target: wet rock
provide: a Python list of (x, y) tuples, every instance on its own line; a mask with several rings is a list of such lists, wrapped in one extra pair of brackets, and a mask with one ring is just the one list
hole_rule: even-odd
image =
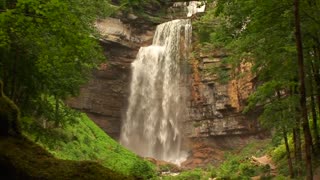
[(181, 164), (182, 168), (187, 169), (192, 169), (198, 167), (206, 167), (210, 164), (211, 165), (217, 165), (223, 160), (224, 156), (224, 152), (216, 148), (210, 147), (211, 146), (207, 144), (203, 141), (195, 140), (191, 142), (193, 143), (192, 148), (190, 154), (190, 155), (186, 161)]
[[(220, 50), (214, 50), (214, 49), (209, 52), (200, 52), (198, 57), (196, 57), (191, 61), (193, 69), (191, 76), (191, 96), (189, 106), (189, 118), (185, 125), (186, 132), (185, 130), (186, 136), (194, 138), (207, 137), (243, 135), (259, 133), (261, 129), (257, 121), (258, 113), (245, 115), (241, 113), (245, 106), (247, 99), (254, 88), (253, 76), (250, 73), (251, 64), (247, 63), (241, 63), (237, 69), (233, 70), (222, 62), (223, 57), (227, 56), (227, 54)], [(215, 71), (220, 69), (229, 75), (228, 81), (222, 82), (219, 74)], [(238, 73), (244, 74), (241, 78), (235, 78)]]

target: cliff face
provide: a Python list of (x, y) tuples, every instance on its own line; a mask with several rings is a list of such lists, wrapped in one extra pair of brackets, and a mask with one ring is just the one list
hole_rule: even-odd
[[(217, 149), (213, 150), (209, 148), (216, 147), (222, 147), (221, 142), (233, 142), (228, 144), (228, 147), (237, 146), (245, 141), (237, 142), (239, 137), (248, 136), (259, 133), (260, 129), (256, 120), (258, 115), (254, 114), (244, 115), (241, 112), (243, 109), (247, 98), (254, 88), (253, 76), (247, 73), (239, 78), (235, 77), (241, 72), (248, 72), (251, 64), (241, 64), (235, 71), (231, 71), (230, 66), (222, 63), (222, 58), (226, 56), (227, 54), (218, 50), (213, 50), (208, 53), (204, 53), (197, 49), (194, 49), (194, 54), (199, 54), (191, 58), (190, 63), (192, 71), (190, 75), (190, 95), (188, 107), (189, 107), (189, 118), (185, 120), (183, 132), (185, 133), (185, 139), (189, 139), (193, 144), (191, 155), (195, 160), (197, 156), (205, 157), (202, 159), (207, 159), (208, 157), (198, 153), (204, 150), (209, 156), (213, 151), (222, 154)], [(113, 138), (118, 139), (120, 134), (122, 115), (126, 112), (131, 70), (130, 66), (135, 58), (140, 46), (145, 46), (151, 44), (156, 24), (149, 21), (144, 21), (138, 17), (132, 14), (128, 14), (125, 18), (110, 18), (98, 21), (96, 24), (102, 35), (101, 43), (104, 48), (108, 63), (101, 64), (100, 68), (93, 72), (93, 76), (88, 84), (82, 87), (80, 96), (68, 100), (68, 104), (74, 108), (82, 110)], [(229, 79), (222, 83), (217, 72), (212, 69), (222, 69), (228, 73)], [(171, 18), (176, 15), (181, 16), (181, 9), (176, 5), (168, 9), (175, 14), (167, 15), (165, 19)], [(190, 167), (198, 165), (191, 160), (185, 165)], [(208, 163), (203, 161), (198, 160), (198, 164)]]
[[(109, 18), (97, 21), (96, 26), (102, 35), (101, 44), (104, 49), (108, 62), (101, 64), (98, 70), (94, 71), (91, 79), (88, 84), (82, 87), (79, 96), (68, 100), (68, 104), (72, 107), (83, 111), (113, 138), (118, 139), (120, 134), (121, 121), (121, 117), (126, 108), (129, 87), (130, 75), (130, 67), (131, 63), (135, 58), (138, 51), (139, 47), (148, 44), (152, 41), (155, 26), (148, 24), (146, 24), (137, 29), (128, 24), (124, 24), (120, 19), (114, 18)], [(132, 14), (130, 18), (135, 18)], [(144, 32), (140, 32), (142, 28)]]
[(187, 145), (190, 149), (188, 159), (182, 163), (183, 167), (187, 168), (204, 167), (208, 164), (212, 164), (216, 165), (222, 162), (224, 157), (224, 152), (233, 149), (240, 148), (250, 142), (252, 138), (259, 137), (264, 137), (257, 120), (259, 112), (244, 114), (242, 112), (245, 106), (247, 98), (254, 89), (254, 85), (255, 78), (250, 72), (251, 64), (242, 63), (235, 69), (224, 63), (222, 59), (228, 55), (224, 52), (216, 49), (212, 49), (208, 52), (204, 53), (198, 49), (194, 49), (195, 56), (190, 60), (192, 68), (191, 81), (190, 85), (191, 93), (189, 107), (189, 118), (184, 125), (184, 132), (189, 141)]
[[(132, 13), (118, 13), (114, 18), (110, 18), (99, 20), (95, 24), (102, 37), (100, 40), (104, 50), (107, 59), (106, 63), (101, 64), (99, 69), (93, 72), (91, 80), (81, 88), (79, 97), (71, 98), (66, 102), (73, 108), (78, 109), (84, 112), (112, 137), (117, 140), (120, 136), (121, 121), (127, 107), (127, 101), (129, 94), (129, 90), (131, 71), (130, 67), (136, 56), (140, 47), (151, 45), (153, 36), (157, 24), (180, 17), (185, 17), (185, 7), (181, 6), (173, 6), (173, 3), (166, 2), (162, 5), (169, 6), (166, 10), (156, 7), (149, 7), (144, 16), (139, 16)], [(163, 11), (167, 12), (160, 18), (151, 13), (158, 13)]]
[[(223, 52), (215, 50), (211, 52), (205, 54), (201, 52), (191, 60), (192, 67), (193, 71), (191, 77), (191, 94), (189, 106), (189, 119), (186, 124), (187, 130), (187, 136), (192, 138), (199, 137), (221, 136), (225, 136), (253, 134), (259, 132), (259, 127), (256, 120), (257, 117), (253, 115), (243, 115), (241, 111), (243, 110), (246, 100), (251, 92), (253, 91), (254, 86), (253, 82), (254, 78), (250, 73), (250, 64), (242, 64), (233, 71), (230, 66), (222, 63), (222, 58), (228, 55)], [(221, 79), (221, 73), (225, 74), (227, 80)], [(235, 77), (240, 74), (244, 74), (238, 78)]]

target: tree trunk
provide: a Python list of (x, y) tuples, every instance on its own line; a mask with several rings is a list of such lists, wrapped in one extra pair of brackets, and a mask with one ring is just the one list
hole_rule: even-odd
[(285, 143), (287, 158), (289, 170), (290, 178), (294, 178), (294, 174), (293, 169), (292, 161), (290, 153), (290, 150), (288, 142), (287, 133), (284, 127), (283, 129), (282, 127), (283, 131), (283, 136)]
[(319, 114), (320, 112), (320, 79), (319, 66), (318, 64), (320, 60), (320, 48), (315, 46), (314, 45), (313, 50), (315, 55), (314, 57), (314, 61), (311, 61), (312, 68), (312, 72), (314, 80), (316, 85), (316, 89), (317, 99)]
[(305, 143), (306, 165), (306, 179), (308, 180), (312, 180), (313, 177), (312, 168), (311, 148), (312, 142), (307, 113), (306, 99), (305, 82), (304, 62), (303, 55), (303, 50), (301, 32), (300, 22), (299, 5), (299, 0), (294, 0), (294, 6), (295, 28), (296, 46), (298, 58), (299, 79), (300, 83), (300, 105), (302, 117), (302, 126), (304, 134)]
[(316, 156), (317, 152), (320, 152), (320, 147), (319, 134), (318, 130), (317, 115), (316, 109), (315, 100), (313, 93), (313, 84), (312, 77), (311, 75), (309, 79), (310, 81), (310, 90), (311, 94), (310, 99), (310, 104), (312, 113), (313, 127), (313, 131), (315, 144), (314, 153)]
[[(302, 172), (302, 158), (301, 141), (301, 132), (300, 128), (301, 124), (300, 110), (298, 106), (295, 106), (295, 124), (293, 130), (293, 134), (294, 150), (295, 164), (297, 171), (297, 176), (301, 176)], [(299, 86), (295, 86), (293, 90), (293, 95), (297, 95), (299, 93), (297, 89), (298, 87)]]
[[(320, 115), (320, 81), (319, 64), (318, 64), (320, 61), (320, 49), (316, 47), (314, 47), (315, 57), (314, 61), (311, 62), (312, 68), (312, 72), (316, 87), (315, 89), (317, 94), (316, 97), (318, 108), (318, 112)], [(316, 138), (315, 137), (316, 143), (315, 141), (316, 146), (318, 146), (317, 148), (320, 152), (320, 145), (319, 132), (317, 132), (318, 134)], [(314, 125), (317, 130), (318, 130), (318, 127), (317, 120)]]
[[(293, 129), (293, 133), (294, 149), (295, 164), (296, 174), (297, 176), (301, 176), (302, 170), (301, 162), (302, 162), (301, 144), (300, 128), (299, 126), (295, 126), (297, 127)], [(296, 123), (299, 124), (301, 123)]]

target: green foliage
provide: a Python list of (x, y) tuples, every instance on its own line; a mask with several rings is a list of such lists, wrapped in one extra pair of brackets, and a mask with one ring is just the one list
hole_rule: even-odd
[(89, 161), (82, 161), (60, 160), (55, 158), (50, 154), (46, 150), (27, 139), (5, 138), (0, 138), (0, 162), (2, 170), (0, 173), (0, 176), (9, 179), (79, 179), (135, 179), (132, 177), (123, 175), (108, 168), (104, 167), (99, 164), (95, 162)]
[[(77, 118), (77, 123), (69, 124), (61, 128), (45, 129), (39, 126), (37, 129), (31, 128), (26, 128), (26, 126), (30, 126), (30, 118), (24, 118), (24, 122), (26, 133), (30, 139), (37, 141), (37, 143), (45, 148), (56, 157), (60, 159), (81, 161), (84, 160), (90, 160), (98, 162), (102, 165), (117, 172), (139, 178), (148, 179), (155, 176), (155, 167), (149, 162), (143, 160), (120, 145), (106, 134), (86, 116), (82, 114), (81, 118)], [(32, 127), (34, 127), (34, 123), (31, 123)]]
[(163, 164), (165, 165), (160, 165), (159, 167), (159, 171), (162, 172), (174, 172), (176, 170), (177, 166), (172, 164)]
[(273, 146), (270, 142), (271, 140), (265, 139), (267, 140), (256, 140), (242, 148), (243, 149), (235, 150), (225, 154), (225, 159), (221, 165), (214, 167), (215, 166), (210, 166), (205, 169), (196, 169), (188, 171), (181, 172), (178, 176), (163, 176), (162, 179), (166, 179), (171, 180), (179, 179), (184, 180), (184, 179), (207, 180), (208, 178), (225, 179), (241, 179), (245, 180), (250, 179), (255, 176), (261, 176), (261, 179), (270, 179), (272, 178), (270, 174), (271, 169), (269, 165), (258, 165), (252, 161), (252, 156), (258, 156), (256, 157), (262, 156), (272, 150)]
[(239, 170), (240, 174), (244, 176), (251, 177), (255, 175), (255, 167), (248, 163), (242, 163), (241, 165), (240, 163)]
[[(284, 142), (283, 141), (277, 142), (272, 144), (272, 148), (269, 151), (269, 153), (275, 163), (277, 167), (277, 171), (280, 177), (290, 176), (290, 174), (288, 164), (286, 149)], [(293, 168), (297, 170), (299, 169), (300, 173), (303, 173), (303, 166), (304, 162), (296, 162), (293, 164)], [(289, 141), (288, 139), (289, 148), (292, 150), (294, 149), (294, 146), (291, 133), (289, 133), (288, 136)], [(282, 133), (281, 132), (277, 132), (274, 136), (274, 139), (280, 139)], [(289, 154), (292, 156), (293, 154), (294, 153)], [(280, 141), (278, 140), (277, 140), (275, 141)]]
[(136, 160), (131, 167), (130, 171), (129, 171), (131, 176), (132, 175), (136, 177), (136, 178), (149, 179), (154, 178), (155, 176), (155, 171), (153, 166), (145, 161), (140, 160)]
[(94, 1), (84, 0), (80, 2), (76, 0), (67, 1), (55, 0), (34, 1), (26, 0), (19, 0), (9, 7), (8, 5), (2, 6), (4, 10), (0, 12), (0, 77), (7, 85), (4, 91), (22, 109), (24, 114), (29, 114), (38, 110), (33, 107), (39, 107), (39, 104), (44, 105), (42, 109), (46, 109), (45, 100), (38, 102), (43, 98), (40, 96), (54, 96), (57, 101), (63, 100), (69, 96), (76, 95), (81, 85), (86, 82), (93, 68), (100, 62), (104, 60), (102, 50), (98, 43), (98, 34), (95, 30), (93, 24), (96, 19), (110, 15), (114, 10), (106, 0), (102, 0)]
[(125, 7), (125, 9), (127, 9), (131, 8), (136, 10), (139, 9), (137, 10), (142, 10), (143, 8), (144, 7), (152, 5), (160, 5), (160, 0), (122, 0), (120, 1), (121, 6)]
[(189, 171), (185, 171), (176, 176), (164, 176), (163, 179), (166, 180), (187, 180), (185, 179), (191, 180), (195, 180), (208, 179), (206, 178), (208, 177), (204, 178), (204, 173), (206, 173), (202, 170), (197, 168)]
[(276, 161), (277, 162), (284, 158), (287, 158), (285, 157), (286, 155), (286, 151), (285, 146), (286, 145), (282, 144), (280, 145), (271, 152), (272, 159)]
[(225, 161), (217, 168), (213, 170), (211, 170), (211, 177), (215, 177), (218, 179), (251, 179), (251, 177), (259, 175), (263, 175), (267, 176), (270, 172), (270, 167), (263, 166), (259, 166), (253, 163), (252, 162), (251, 157), (254, 156), (260, 156), (265, 155), (265, 153), (269, 151), (270, 148), (268, 144), (269, 144), (268, 140), (260, 141), (253, 142), (244, 147), (240, 152), (231, 154), (232, 153), (226, 154), (226, 156)]
[[(138, 17), (139, 20), (143, 20), (143, 21), (151, 23), (156, 24), (162, 23), (164, 21), (163, 17), (167, 15), (166, 9), (170, 6), (168, 6), (170, 3), (166, 1), (162, 0), (120, 0), (119, 4), (119, 8), (121, 12), (127, 14), (131, 13)], [(139, 23), (142, 21), (136, 21), (135, 22)]]
[[(301, 25), (301, 31), (303, 51), (302, 53), (305, 60), (305, 67), (298, 67), (297, 61), (298, 57), (297, 48), (298, 41), (295, 35), (295, 14), (293, 6), (298, 7), (292, 0), (276, 1), (277, 0), (266, 1), (246, 0), (236, 1), (218, 0), (207, 12), (195, 25), (202, 44), (202, 49), (222, 49), (228, 52), (228, 58), (234, 70), (243, 63), (250, 63), (252, 66), (250, 73), (255, 77), (256, 87), (254, 87), (255, 92), (250, 95), (247, 106), (244, 112), (248, 112), (252, 110), (263, 110), (260, 119), (265, 128), (278, 130), (283, 134), (288, 134), (294, 129), (299, 129), (301, 125), (300, 120), (304, 109), (303, 100), (306, 99), (304, 93), (304, 88), (298, 89), (299, 83), (303, 84), (303, 78), (299, 80), (298, 73), (298, 69), (305, 69), (304, 74), (300, 73), (301, 78), (303, 74), (309, 81), (309, 86), (306, 86), (309, 97), (319, 94), (320, 41), (319, 31), (320, 25), (320, 19), (316, 12), (319, 13), (319, 1), (299, 1)], [(285, 147), (283, 145), (273, 152), (275, 159), (285, 163)], [(304, 133), (308, 134), (308, 124), (306, 119), (304, 125)], [(242, 171), (249, 173), (248, 168), (244, 166)], [(317, 91), (311, 89), (311, 85), (318, 88)], [(231, 165), (225, 169), (233, 169)], [(308, 138), (306, 134), (305, 138), (307, 143)]]
[(37, 104), (35, 106), (36, 111), (37, 112), (33, 113), (36, 118), (46, 124), (45, 126), (49, 127), (60, 126), (66, 126), (66, 125), (71, 123), (75, 123), (80, 116), (81, 116), (79, 111), (72, 109), (66, 105), (65, 105), (63, 101), (58, 98), (53, 97), (41, 96), (36, 100)]

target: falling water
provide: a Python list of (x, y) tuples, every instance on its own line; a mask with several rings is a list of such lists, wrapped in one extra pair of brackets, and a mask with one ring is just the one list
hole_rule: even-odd
[(158, 25), (154, 37), (152, 45), (147, 47), (141, 47), (135, 60), (132, 64), (132, 76), (128, 108), (123, 123), (120, 140), (123, 145), (140, 155), (146, 157), (151, 157), (171, 162), (178, 163), (184, 158), (181, 149), (181, 133), (180, 126), (186, 114), (186, 90), (184, 87), (185, 76), (182, 64), (187, 64), (187, 54), (191, 39), (191, 20), (183, 19), (181, 20), (175, 20)]

